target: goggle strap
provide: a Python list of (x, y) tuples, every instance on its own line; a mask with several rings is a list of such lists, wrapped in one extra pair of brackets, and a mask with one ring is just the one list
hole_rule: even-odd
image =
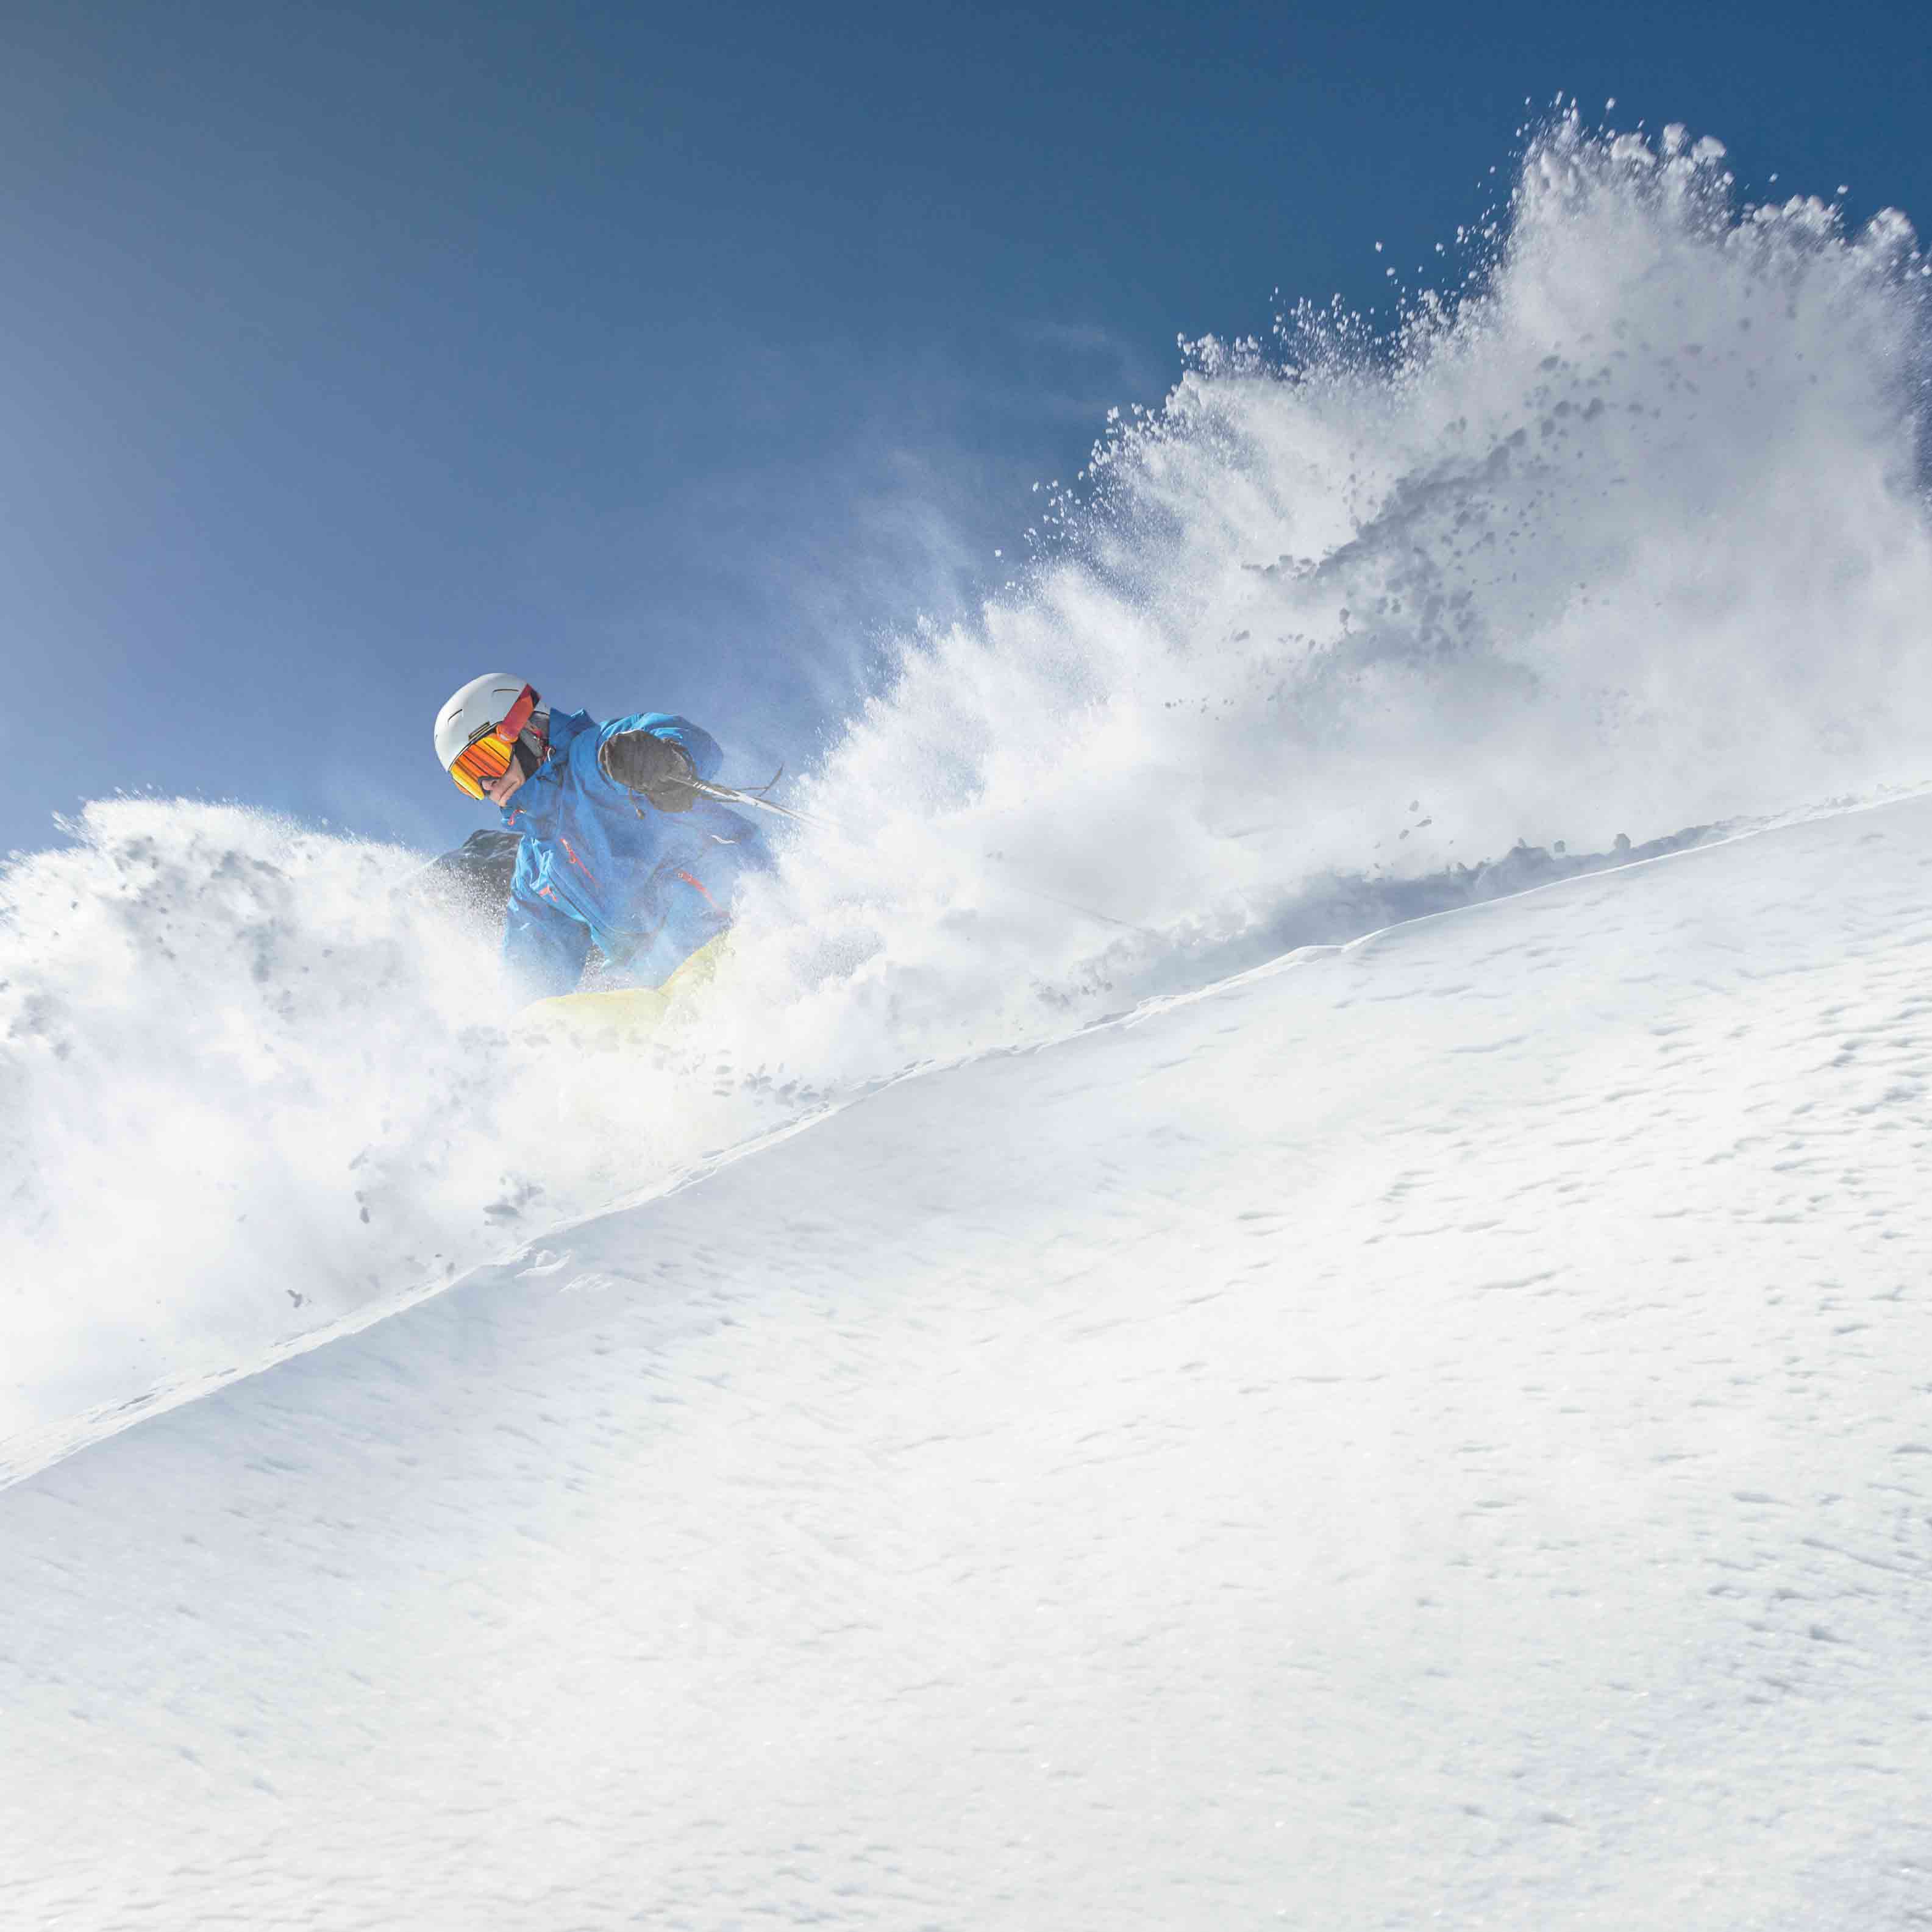
[(533, 687), (526, 683), (516, 700), (496, 729), (496, 735), (508, 744), (514, 745), (525, 728), (540, 698)]

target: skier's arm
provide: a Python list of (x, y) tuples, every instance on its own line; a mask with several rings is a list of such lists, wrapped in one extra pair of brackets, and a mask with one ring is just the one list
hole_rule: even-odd
[(538, 895), (526, 866), (520, 862), (506, 912), (502, 955), (514, 1002), (520, 1007), (534, 1000), (572, 992), (580, 980), (592, 940), (589, 926)]
[(664, 714), (646, 714), (602, 727), (597, 752), (598, 766), (604, 776), (629, 791), (642, 794), (658, 809), (670, 812), (688, 811), (696, 800), (686, 781), (712, 777), (722, 761), (722, 750), (710, 735), (686, 719)]

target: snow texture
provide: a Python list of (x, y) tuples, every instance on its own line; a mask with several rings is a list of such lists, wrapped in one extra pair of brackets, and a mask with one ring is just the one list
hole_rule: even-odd
[(397, 1317), (95, 1445), (1, 1495), (2, 1918), (20, 1925), (1176, 1927), (1247, 1924), (1902, 1928), (1932, 1910), (1932, 1321), (1924, 1215), (1932, 802), (1911, 801), (1688, 853), (1316, 950), (1057, 1045), (908, 1079), (665, 1198), (598, 1219)]

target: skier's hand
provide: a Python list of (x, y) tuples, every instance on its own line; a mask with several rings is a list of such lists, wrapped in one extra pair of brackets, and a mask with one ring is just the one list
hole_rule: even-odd
[(691, 758), (682, 747), (645, 730), (621, 733), (604, 742), (598, 751), (599, 768), (613, 781), (634, 791), (641, 792), (657, 809), (678, 813), (691, 808), (698, 795), (688, 788), (696, 773)]

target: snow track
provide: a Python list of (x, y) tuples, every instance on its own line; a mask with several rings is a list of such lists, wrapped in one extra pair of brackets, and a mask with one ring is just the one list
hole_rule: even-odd
[(670, 1197), (613, 1215), (384, 1323), (127, 1431), (0, 1495), (0, 1922), (45, 1927), (959, 1927), (1450, 1924), (1876, 1928), (1932, 1912), (1932, 1324), (1923, 1197), (1932, 1016), (1932, 802), (1813, 823), (1403, 928), (1040, 1052), (986, 1059), (896, 1088)]

